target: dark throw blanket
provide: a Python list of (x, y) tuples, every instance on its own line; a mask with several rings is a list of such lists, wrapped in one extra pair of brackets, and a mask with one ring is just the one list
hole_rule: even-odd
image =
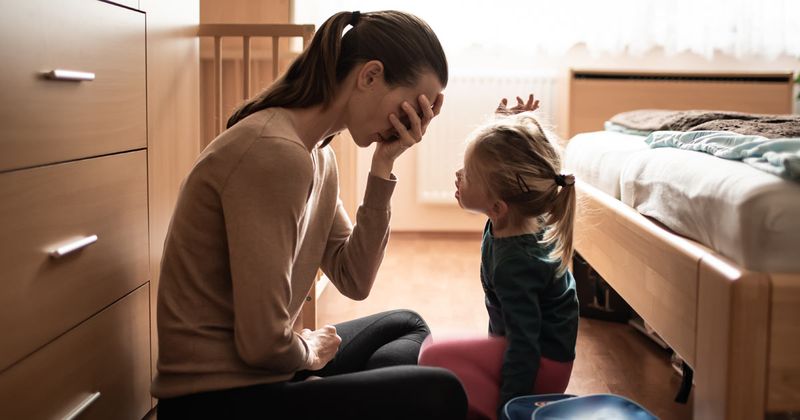
[(694, 110), (682, 111), (643, 109), (616, 114), (609, 120), (614, 124), (633, 130), (645, 132), (662, 131), (727, 131), (747, 135), (759, 135), (770, 139), (777, 138), (800, 137), (800, 115), (772, 115), (719, 111)]

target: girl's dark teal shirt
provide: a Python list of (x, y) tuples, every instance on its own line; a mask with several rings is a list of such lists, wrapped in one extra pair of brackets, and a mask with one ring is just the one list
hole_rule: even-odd
[(531, 394), (539, 368), (539, 360), (542, 356), (555, 361), (566, 362), (574, 360), (578, 325), (579, 310), (574, 278), (569, 271), (556, 277), (559, 261), (551, 261), (547, 258), (548, 250), (540, 243), (541, 235), (528, 234), (510, 237), (493, 238), (491, 221), (487, 221), (482, 242), (481, 280), (485, 294), (485, 301), (489, 316), (489, 334), (496, 336), (506, 336), (508, 343), (502, 366), (501, 405), (516, 396)]

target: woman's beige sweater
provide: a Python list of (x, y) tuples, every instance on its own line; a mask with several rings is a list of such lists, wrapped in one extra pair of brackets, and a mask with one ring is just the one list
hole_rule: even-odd
[(219, 136), (206, 148), (183, 183), (166, 239), (158, 291), (157, 318), (159, 344), (158, 371), (151, 388), (153, 396), (160, 398), (287, 380), (310, 364), (307, 343), (291, 329), (320, 267), (339, 291), (352, 299), (364, 299), (370, 292), (389, 237), (390, 200), (396, 181), (369, 176), (363, 204), (359, 207), (354, 227), (338, 198), (338, 180), (335, 156), (329, 147), (309, 151), (299, 139), (285, 110), (278, 107), (256, 112)]

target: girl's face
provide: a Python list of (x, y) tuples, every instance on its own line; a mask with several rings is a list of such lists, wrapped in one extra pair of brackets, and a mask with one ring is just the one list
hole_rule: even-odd
[(393, 113), (409, 128), (409, 117), (401, 107), (404, 102), (408, 102), (414, 109), (418, 116), (422, 116), (421, 106), (418, 99), (420, 95), (425, 95), (432, 105), (443, 87), (433, 72), (425, 72), (420, 77), (416, 85), (412, 87), (395, 87), (391, 88), (384, 82), (382, 74), (376, 75), (371, 85), (366, 88), (358, 89), (354, 94), (348, 107), (348, 114), (346, 125), (356, 144), (360, 147), (366, 147), (375, 142), (392, 141), (396, 139), (397, 134), (389, 119), (389, 115)]
[(472, 156), (472, 146), (470, 145), (465, 152), (464, 167), (455, 172), (456, 178), (455, 184), (456, 188), (455, 197), (461, 207), (466, 210), (487, 215), (493, 203), (493, 201), (484, 183), (478, 174), (469, 172), (468, 168), (473, 168), (476, 166), (468, 164)]

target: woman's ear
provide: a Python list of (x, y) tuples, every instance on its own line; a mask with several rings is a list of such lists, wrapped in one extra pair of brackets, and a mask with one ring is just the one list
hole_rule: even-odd
[(370, 60), (361, 67), (358, 77), (358, 87), (362, 89), (370, 89), (378, 82), (383, 81), (383, 77), (384, 67), (382, 62), (378, 60)]

